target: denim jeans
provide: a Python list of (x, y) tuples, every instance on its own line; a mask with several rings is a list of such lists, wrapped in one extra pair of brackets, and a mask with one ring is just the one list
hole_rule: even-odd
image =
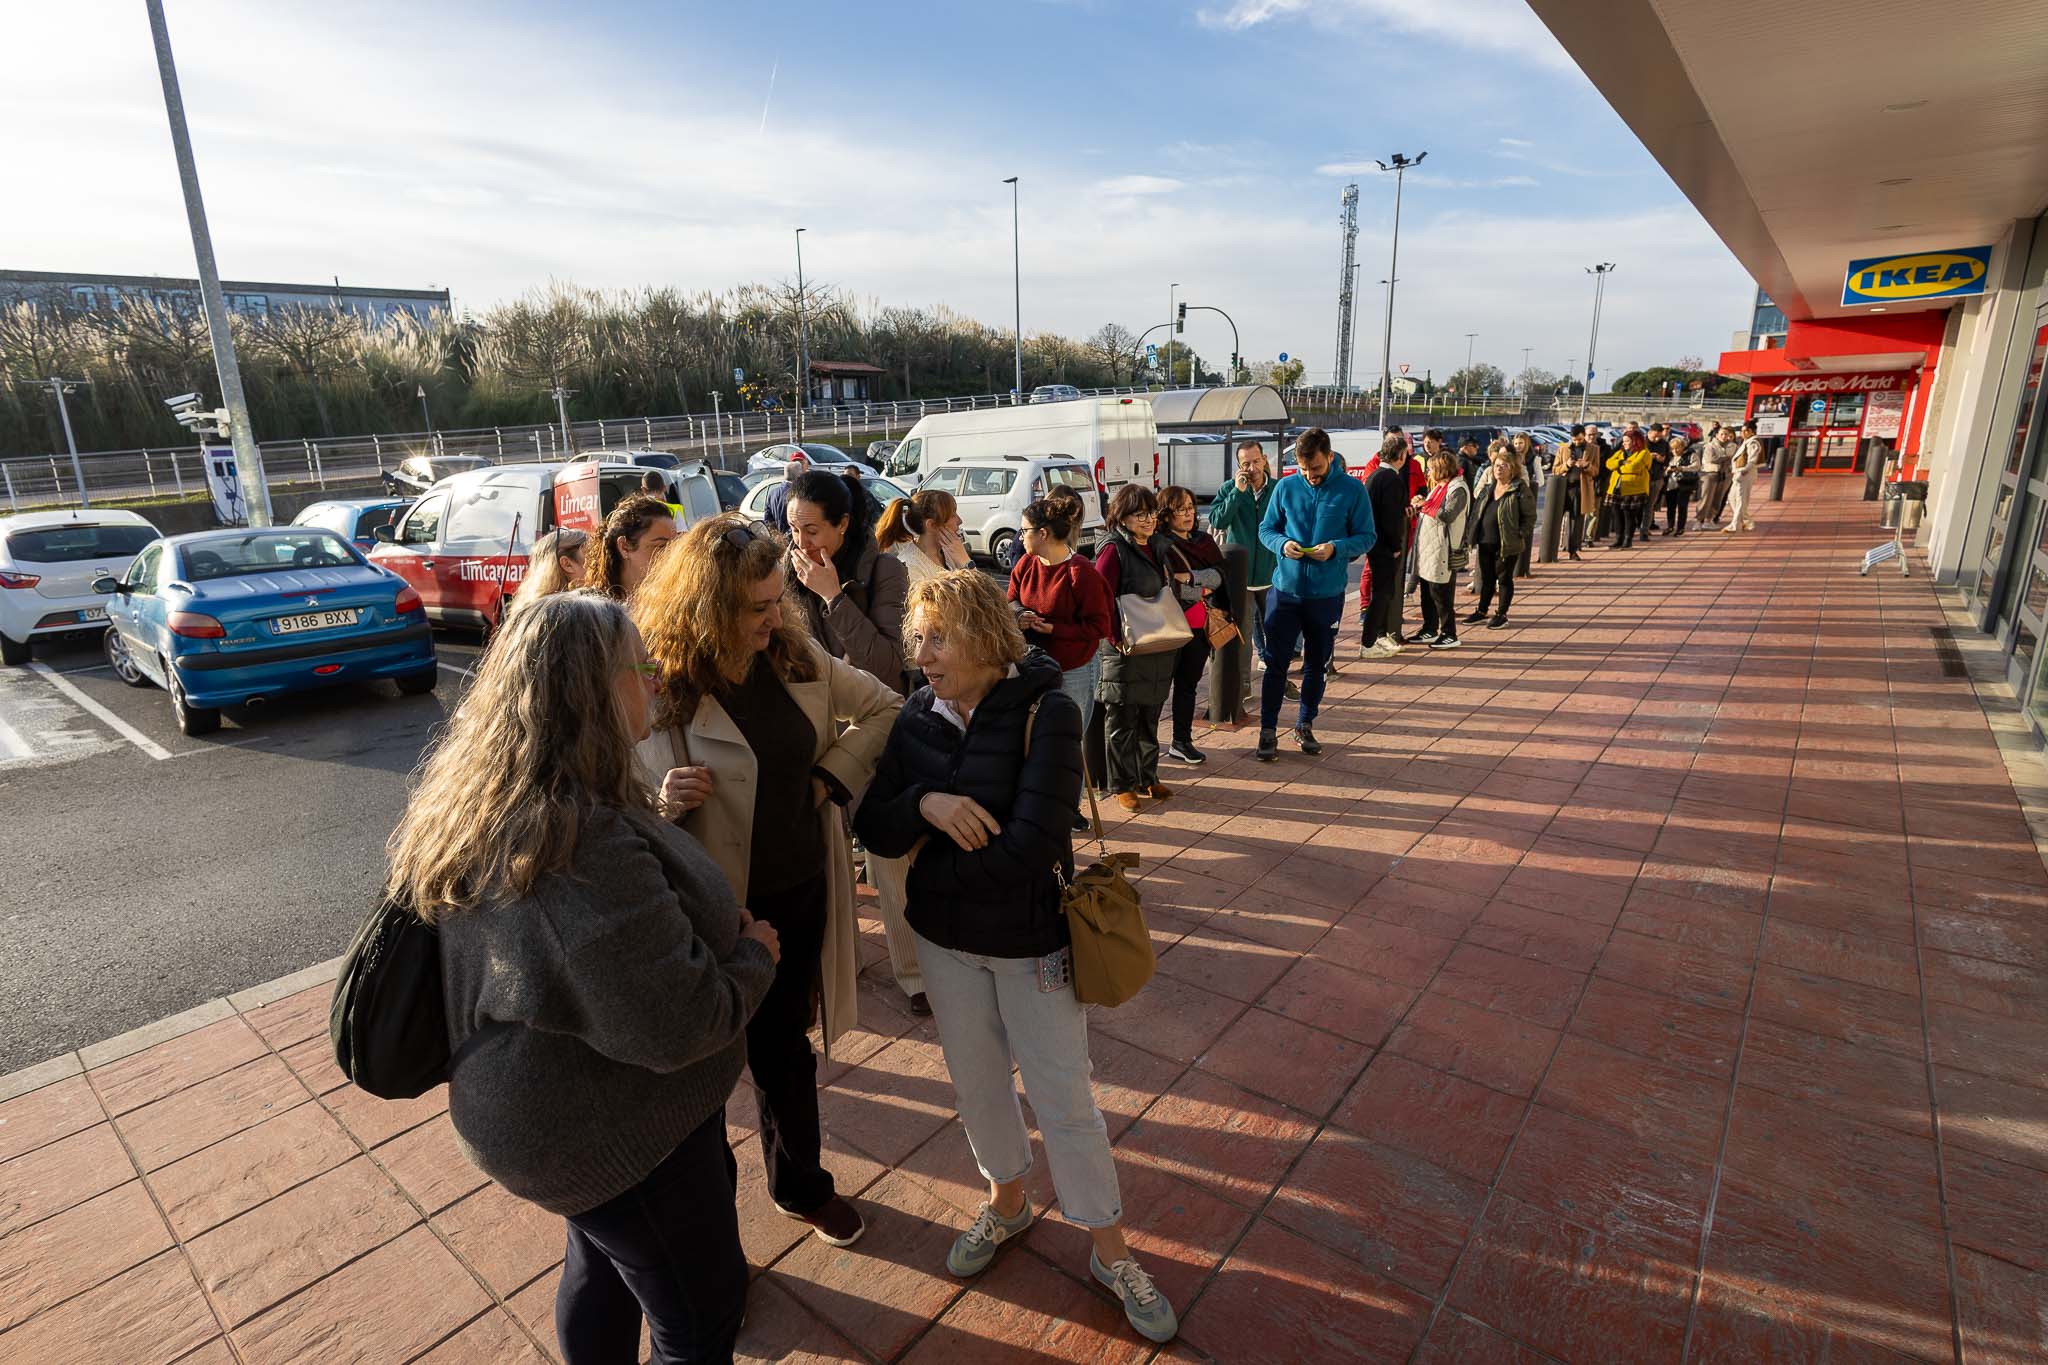
[(999, 958), (954, 952), (918, 935), (917, 948), (962, 1122), (981, 1174), (994, 1183), (1019, 1179), (1032, 1168), (1031, 1145), (1010, 1071), (1014, 1057), (1044, 1141), (1062, 1213), (1069, 1222), (1091, 1228), (1115, 1226), (1122, 1219), (1121, 1200), (1105, 1122), (1093, 1099), (1086, 1015), (1070, 984), (1050, 992), (1040, 991), (1038, 958)]
[(1303, 649), (1303, 661), (1297, 724), (1308, 725), (1316, 720), (1325, 685), (1325, 672), (1334, 651), (1338, 622), (1342, 615), (1345, 599), (1342, 594), (1330, 598), (1302, 599), (1275, 589), (1271, 594), (1264, 627), (1265, 671), (1262, 681), (1260, 729), (1276, 729), (1285, 694), (1287, 675), (1297, 644)]

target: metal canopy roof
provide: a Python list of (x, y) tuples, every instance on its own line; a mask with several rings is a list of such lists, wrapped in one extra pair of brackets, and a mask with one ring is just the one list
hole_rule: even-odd
[(1286, 425), (1290, 416), (1284, 400), (1272, 385), (1256, 385), (1168, 391), (1151, 398), (1155, 426), (1159, 431), (1229, 430), (1253, 423)]

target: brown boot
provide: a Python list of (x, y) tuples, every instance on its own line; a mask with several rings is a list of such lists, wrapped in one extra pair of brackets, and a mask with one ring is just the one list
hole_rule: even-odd
[(1156, 800), (1164, 800), (1171, 796), (1171, 790), (1166, 785), (1156, 782), (1149, 787), (1146, 794)]
[(1127, 812), (1134, 813), (1140, 809), (1140, 798), (1136, 792), (1127, 791), (1117, 793), (1114, 799), (1117, 805)]

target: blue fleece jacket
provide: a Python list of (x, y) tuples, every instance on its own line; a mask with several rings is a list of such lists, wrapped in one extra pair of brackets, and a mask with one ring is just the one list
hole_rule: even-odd
[[(1377, 536), (1371, 506), (1363, 485), (1333, 465), (1320, 485), (1311, 485), (1303, 474), (1281, 477), (1260, 526), (1260, 540), (1278, 557), (1273, 584), (1277, 591), (1302, 599), (1343, 597), (1349, 586), (1348, 564), (1371, 549)], [(1290, 539), (1307, 550), (1326, 542), (1334, 545), (1334, 553), (1326, 561), (1287, 558), (1283, 548)]]

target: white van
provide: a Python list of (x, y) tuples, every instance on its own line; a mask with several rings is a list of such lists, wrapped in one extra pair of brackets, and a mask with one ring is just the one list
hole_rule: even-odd
[(1095, 488), (1088, 468), (1077, 459), (1014, 455), (965, 458), (948, 462), (931, 471), (918, 485), (919, 490), (938, 489), (954, 496), (962, 522), (962, 538), (970, 552), (991, 557), (1005, 573), (1013, 568), (1021, 551), (1020, 535), (1024, 508), (1062, 485), (1082, 494), (1083, 524), (1073, 533), (1073, 547), (1092, 557), (1106, 532), (1097, 499), (1085, 495)]
[(926, 415), (912, 426), (893, 456), (890, 467), (925, 475), (948, 461), (973, 457), (1062, 456), (1079, 462), (1091, 471), (1103, 501), (1128, 482), (1155, 487), (1158, 474), (1158, 454), (1150, 400), (1142, 395), (1121, 395)]

